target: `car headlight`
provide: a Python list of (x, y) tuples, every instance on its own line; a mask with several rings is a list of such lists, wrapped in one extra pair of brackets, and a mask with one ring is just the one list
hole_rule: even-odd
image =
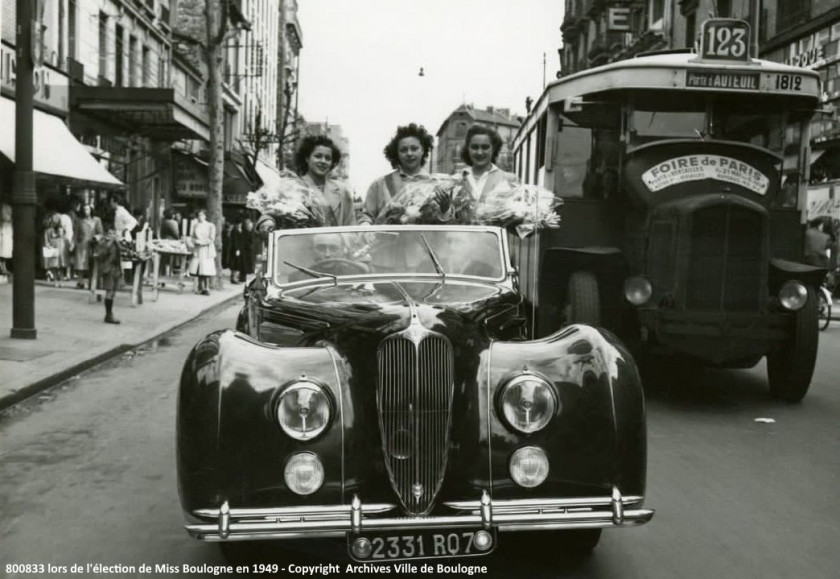
[(645, 304), (652, 296), (652, 286), (649, 280), (642, 276), (633, 276), (626, 279), (624, 283), (624, 295), (628, 302), (635, 306), (640, 306)]
[(521, 374), (507, 381), (502, 387), (499, 397), (499, 406), (500, 413), (506, 423), (516, 430), (525, 433), (531, 433), (541, 430), (546, 426), (554, 415), (559, 405), (556, 393), (553, 386), (546, 380), (539, 376), (531, 374)]
[(778, 295), (780, 303), (784, 308), (792, 311), (796, 311), (802, 308), (805, 304), (807, 300), (807, 290), (804, 285), (796, 281), (788, 281), (782, 285)]
[(518, 449), (514, 452), (510, 461), (510, 474), (515, 483), (526, 488), (532, 488), (542, 484), (548, 476), (549, 470), (549, 466), (548, 459), (545, 453), (541, 448), (534, 446), (529, 446)]
[(311, 440), (321, 434), (328, 425), (331, 413), (330, 400), (324, 388), (315, 382), (304, 380), (299, 380), (284, 389), (277, 400), (276, 409), (277, 422), (285, 433), (296, 440), (305, 441)]
[(320, 459), (317, 455), (311, 452), (301, 452), (291, 456), (286, 463), (284, 471), (284, 479), (288, 488), (297, 494), (302, 495), (308, 495), (313, 493), (321, 487), (324, 481), (324, 469)]

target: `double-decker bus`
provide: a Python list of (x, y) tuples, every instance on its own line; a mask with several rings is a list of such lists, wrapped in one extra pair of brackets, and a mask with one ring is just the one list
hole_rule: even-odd
[(614, 331), (644, 357), (665, 361), (689, 359), (717, 367), (752, 367), (766, 356), (770, 391), (775, 397), (793, 402), (805, 396), (814, 370), (819, 335), (815, 290), (825, 271), (802, 263), (809, 161), (809, 122), (819, 106), (819, 77), (814, 71), (750, 58), (746, 22), (717, 18), (704, 23), (699, 53), (675, 52), (644, 55), (579, 72), (549, 84), (514, 138), (515, 169), (522, 182), (540, 184), (563, 199), (561, 228), (524, 239), (512, 238), (512, 251), (535, 335), (546, 335), (559, 324), (579, 322), (600, 325)]

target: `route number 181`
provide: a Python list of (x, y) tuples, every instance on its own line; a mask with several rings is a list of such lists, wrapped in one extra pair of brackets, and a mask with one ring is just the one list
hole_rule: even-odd
[(732, 19), (709, 19), (703, 23), (701, 34), (701, 58), (706, 59), (745, 61), (749, 59), (750, 28), (748, 23), (742, 20)]

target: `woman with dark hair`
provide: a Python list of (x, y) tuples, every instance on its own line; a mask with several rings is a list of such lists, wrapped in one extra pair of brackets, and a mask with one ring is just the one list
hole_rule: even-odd
[(384, 149), (384, 155), (395, 170), (375, 180), (369, 187), (364, 204), (362, 220), (374, 221), (388, 204), (391, 198), (395, 197), (406, 183), (420, 181), (430, 181), (431, 177), (423, 170), (426, 162), (432, 150), (434, 139), (422, 125), (412, 123), (406, 126), (399, 126), (395, 134)]
[(329, 173), (339, 164), (342, 155), (339, 149), (331, 139), (322, 135), (310, 135), (303, 139), (296, 153), (295, 158), (298, 171), (304, 182), (321, 195), (320, 203), (322, 207), (325, 219), (325, 226), (355, 225), (356, 221), (354, 208), (351, 193), (344, 182), (329, 177)]

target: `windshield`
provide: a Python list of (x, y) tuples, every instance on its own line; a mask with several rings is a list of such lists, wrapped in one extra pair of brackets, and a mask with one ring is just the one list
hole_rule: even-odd
[(275, 245), (274, 281), (279, 285), (322, 278), (333, 279), (344, 276), (363, 275), (388, 276), (400, 275), (449, 276), (464, 276), (500, 280), (504, 274), (501, 240), (497, 232), (480, 229), (436, 227), (416, 228), (399, 226), (395, 227), (369, 227), (348, 229), (318, 228), (277, 233)]

